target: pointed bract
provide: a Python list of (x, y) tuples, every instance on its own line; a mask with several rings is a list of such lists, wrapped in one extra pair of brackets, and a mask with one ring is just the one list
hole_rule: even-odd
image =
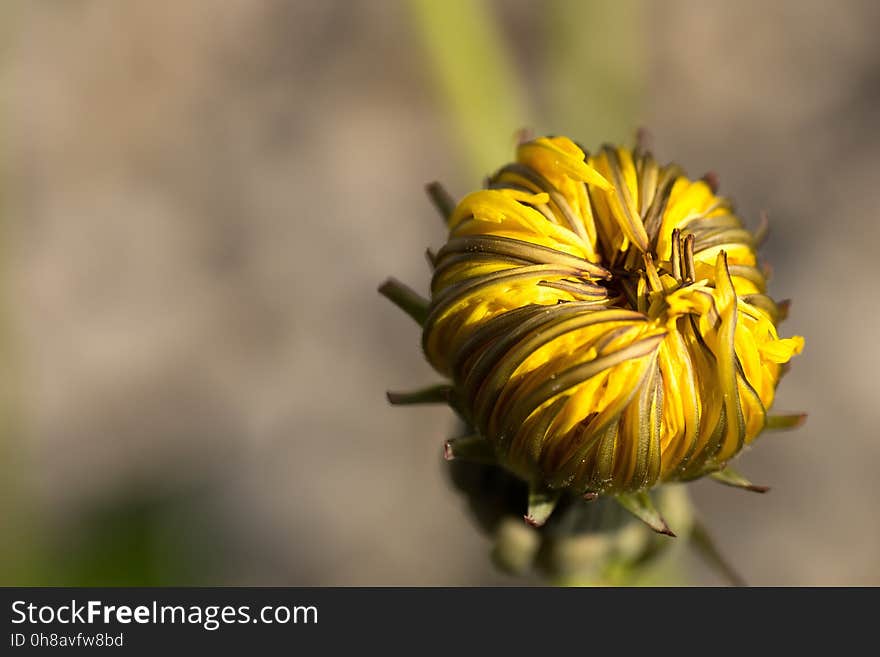
[(638, 491), (640, 492), (617, 494), (616, 499), (620, 505), (651, 528), (655, 532), (672, 537), (676, 536), (669, 527), (660, 513), (655, 507), (651, 498), (647, 491)]
[(467, 436), (459, 438), (447, 440), (444, 446), (444, 458), (449, 461), (454, 460), (459, 460), (469, 462), (489, 464), (496, 464), (496, 459), (494, 450), (489, 442), (482, 438), (477, 436)]
[(428, 315), (428, 311), (429, 301), (404, 284), (393, 278), (388, 278), (378, 289), (379, 293), (384, 296), (415, 320), (422, 327)]
[(709, 475), (712, 479), (722, 484), (758, 493), (765, 493), (771, 489), (767, 486), (755, 485), (738, 473), (728, 467)]
[(426, 191), (433, 204), (438, 211), (445, 222), (452, 214), (457, 204), (455, 200), (439, 182), (432, 182), (426, 186)]
[(807, 413), (796, 413), (792, 414), (786, 414), (768, 415), (766, 425), (766, 430), (787, 430), (797, 428), (803, 425), (807, 417)]
[(555, 508), (561, 496), (561, 492), (557, 490), (551, 490), (539, 484), (531, 484), (529, 490), (528, 507), (528, 511), (524, 518), (527, 523), (535, 527), (543, 526)]
[(388, 401), (393, 405), (407, 405), (422, 404), (449, 403), (452, 387), (446, 384), (439, 384), (413, 391), (405, 392), (400, 392), (388, 391), (386, 394)]

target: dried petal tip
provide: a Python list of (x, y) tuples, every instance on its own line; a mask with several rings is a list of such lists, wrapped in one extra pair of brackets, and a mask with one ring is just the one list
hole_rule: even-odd
[(515, 136), (516, 141), (517, 145), (526, 143), (534, 139), (534, 133), (532, 129), (524, 127), (516, 131)]
[(453, 440), (447, 440), (444, 444), (444, 449), (443, 456), (446, 461), (453, 461), (455, 458), (455, 456), (452, 444)]
[(636, 144), (637, 150), (643, 153), (651, 150), (654, 142), (653, 135), (648, 129), (644, 127), (637, 128), (636, 137)]
[(701, 178), (710, 188), (713, 193), (717, 193), (720, 185), (720, 179), (718, 174), (714, 171), (709, 171)]
[(655, 507), (649, 495), (646, 491), (639, 491), (641, 492), (618, 494), (616, 498), (619, 504), (636, 517), (641, 520), (653, 530), (658, 533), (672, 537), (676, 537), (676, 535), (669, 527), (658, 510)]
[(777, 304), (778, 321), (781, 322), (787, 319), (789, 315), (791, 304), (791, 300), (789, 299), (780, 300)]

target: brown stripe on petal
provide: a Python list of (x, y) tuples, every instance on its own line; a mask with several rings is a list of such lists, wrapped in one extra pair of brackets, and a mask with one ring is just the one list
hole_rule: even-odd
[(542, 449), (548, 429), (558, 413), (567, 402), (569, 397), (561, 397), (549, 405), (538, 422), (530, 429), (524, 438), (523, 453), (528, 455), (534, 464), (538, 463), (540, 458)]
[(628, 411), (634, 416), (633, 424), (637, 429), (637, 435), (633, 445), (634, 449), (632, 453), (632, 474), (627, 488), (631, 490), (639, 490), (645, 488), (648, 480), (649, 462), (653, 432), (652, 411), (656, 396), (655, 392), (657, 379), (656, 369), (652, 368), (646, 383), (642, 386), (637, 404), (633, 404)]
[(540, 406), (554, 397), (586, 381), (601, 372), (625, 361), (645, 357), (655, 351), (664, 336), (657, 335), (644, 338), (624, 348), (612, 353), (569, 368), (551, 379), (539, 385), (522, 399), (517, 401), (505, 416), (504, 427), (497, 439), (499, 445), (503, 449), (517, 427)]
[[(465, 391), (469, 396), (476, 393), (474, 418), (480, 423), (480, 431), (489, 436), (489, 425), (491, 417), (498, 413), (497, 402), (509, 379), (522, 363), (535, 351), (546, 344), (567, 333), (601, 323), (624, 321), (643, 321), (645, 316), (626, 310), (602, 310), (586, 314), (581, 311), (577, 315), (543, 326), (539, 330), (529, 327), (529, 332), (524, 334), (518, 330), (515, 338), (522, 337), (510, 348), (512, 340), (505, 340), (494, 346), (480, 358), (465, 382)], [(552, 307), (560, 315), (570, 303)], [(490, 373), (485, 372), (488, 366), (497, 363)]]
[(767, 313), (774, 325), (779, 323), (780, 317), (779, 307), (772, 298), (764, 294), (752, 294), (741, 297), (743, 301)]
[(480, 293), (484, 289), (501, 283), (510, 284), (540, 278), (544, 276), (571, 276), (579, 273), (577, 269), (570, 267), (545, 264), (539, 264), (506, 269), (472, 277), (447, 287), (434, 296), (431, 302), (430, 314), (429, 319), (443, 314), (449, 306), (458, 302), (464, 297)]
[(762, 294), (765, 292), (767, 283), (761, 271), (756, 267), (745, 265), (729, 265), (730, 274), (737, 277), (744, 278), (754, 284)]
[[(620, 434), (622, 415), (643, 388), (654, 362), (654, 359), (647, 359), (632, 377), (631, 385), (627, 391), (619, 396), (608, 406), (592, 419), (586, 431), (582, 433), (580, 440), (566, 456), (564, 462), (558, 467), (550, 481), (554, 485), (562, 485), (566, 482), (578, 489), (588, 489), (606, 492), (622, 488), (622, 482), (614, 481), (614, 474), (625, 455), (626, 437)], [(602, 450), (614, 450), (610, 456), (604, 452), (602, 458), (608, 460), (599, 472), (594, 468), (592, 472), (587, 468), (587, 460), (594, 449), (598, 453)], [(610, 443), (609, 431), (615, 426), (615, 439)]]
[(454, 270), (463, 265), (477, 265), (481, 263), (491, 265), (509, 265), (506, 269), (499, 269), (495, 271), (513, 271), (518, 268), (534, 264), (529, 261), (513, 257), (482, 254), (458, 254), (445, 257), (435, 267), (431, 280), (431, 291), (433, 296), (437, 296), (450, 287), (447, 279), (449, 274), (456, 280), (455, 284), (460, 284), (469, 280), (473, 280), (486, 274), (479, 274), (463, 277)]
[(569, 266), (579, 270), (599, 279), (611, 279), (611, 273), (602, 266), (588, 261), (576, 256), (549, 247), (511, 238), (500, 236), (469, 236), (450, 239), (438, 252), (438, 260), (454, 253), (481, 253), (520, 258), (536, 264), (551, 264)]
[(621, 227), (630, 240), (643, 252), (647, 252), (649, 247), (649, 240), (643, 223), (624, 177), (620, 160), (618, 154), (614, 148), (609, 146), (604, 146), (602, 151), (608, 161), (613, 189), (608, 192), (609, 197), (616, 199), (617, 205), (622, 214), (623, 223)]
[[(650, 153), (638, 158), (637, 167), (637, 173), (639, 200), (639, 206), (641, 209), (641, 218), (644, 221), (653, 202), (657, 189), (658, 182), (660, 174), (660, 168)], [(649, 240), (652, 236), (648, 233)]]
[(696, 241), (694, 248), (695, 253), (699, 253), (720, 246), (727, 246), (744, 245), (754, 250), (753, 238), (750, 233), (744, 229), (721, 229), (706, 232), (701, 234), (696, 232), (692, 233)]
[(564, 280), (558, 281), (540, 281), (537, 286), (547, 287), (564, 291), (581, 301), (591, 301), (597, 303), (607, 303), (608, 299), (607, 291), (605, 288), (587, 282)]
[(552, 306), (544, 306), (535, 304), (515, 309), (502, 314), (476, 328), (462, 344), (450, 360), (453, 377), (456, 381), (462, 380), (464, 376), (463, 369), (469, 360), (482, 350), (528, 320), (539, 315), (547, 316), (552, 313)]
[(678, 167), (674, 165), (663, 168), (657, 184), (657, 188), (650, 207), (644, 213), (644, 226), (651, 243), (652, 247), (656, 249), (657, 238), (662, 224), (662, 220), (672, 188), (676, 180), (685, 173)]
[(678, 469), (677, 478), (681, 480), (688, 480), (701, 476), (703, 467), (709, 458), (716, 453), (720, 446), (720, 438), (723, 434), (725, 420), (723, 406), (712, 381), (705, 381), (705, 374), (715, 369), (716, 357), (706, 343), (699, 330), (696, 318), (691, 315), (682, 318), (681, 332), (688, 337), (687, 349), (695, 374), (695, 384), (700, 386), (700, 403), (698, 432), (695, 445), (690, 448), (690, 458)]
[(517, 162), (503, 167), (492, 179), (490, 183), (493, 187), (499, 185), (503, 186), (505, 174), (511, 174), (522, 177), (536, 188), (550, 196), (551, 206), (555, 208), (559, 216), (554, 218), (554, 222), (569, 228), (585, 241), (590, 240), (587, 230), (582, 220), (573, 210), (564, 195), (550, 182), (543, 176), (529, 166)]
[(619, 431), (619, 421), (613, 421), (602, 434), (598, 445), (591, 475), (588, 484), (588, 488), (599, 491), (604, 491), (612, 482)]
[(684, 340), (681, 329), (689, 324), (689, 319), (681, 316), (676, 323), (679, 330), (671, 332), (667, 343), (673, 351), (673, 361), (679, 361), (683, 367), (669, 374), (682, 380), (680, 389), (683, 395), (687, 395), (687, 404), (684, 433), (679, 440), (680, 446), (673, 450), (669, 457), (676, 464), (673, 472), (677, 474), (684, 472), (696, 450), (698, 445), (700, 428), (700, 400), (698, 396), (699, 384), (696, 367), (690, 350)]
[(719, 453), (718, 460), (725, 461), (742, 450), (745, 438), (745, 421), (737, 383), (737, 359), (735, 349), (735, 335), (738, 317), (737, 306), (737, 298), (727, 265), (727, 255), (722, 251), (716, 260), (716, 288), (728, 301), (728, 306), (721, 311), (722, 321), (717, 333), (721, 353), (716, 354), (719, 382), (723, 395), (728, 425), (724, 440), (724, 447)]
[[(509, 190), (518, 191), (532, 195), (544, 192), (544, 190), (538, 189), (528, 185), (516, 182), (504, 180), (500, 180), (494, 181), (490, 180), (485, 189), (494, 190)], [(536, 209), (551, 223), (558, 225), (564, 225), (548, 203), (537, 203), (520, 200), (519, 203), (527, 205)]]
[[(481, 395), (489, 394), (488, 389), (494, 380), (498, 395), (511, 374), (529, 355), (529, 350), (543, 343), (535, 337), (548, 341), (553, 339), (553, 334), (548, 335), (546, 329), (554, 324), (558, 329), (567, 319), (579, 317), (588, 323), (594, 321), (591, 315), (584, 316), (584, 307), (580, 301), (566, 304), (551, 306), (543, 306), (542, 312), (526, 318), (499, 334), (497, 339), (480, 355), (467, 373), (457, 380), (461, 385), (466, 399), (472, 400), (476, 416), (481, 406)], [(479, 427), (486, 433), (488, 419), (484, 422), (475, 417)], [(515, 351), (511, 352), (520, 341), (527, 341)], [(502, 320), (506, 315), (498, 319), (494, 319), (487, 324)], [(490, 375), (496, 377), (490, 381)]]
[[(744, 392), (754, 402), (756, 407), (761, 415), (761, 427), (766, 425), (767, 410), (762, 401), (758, 393), (749, 381), (739, 358), (737, 355), (736, 360), (736, 367), (738, 383), (742, 388)], [(747, 440), (751, 440), (756, 436), (745, 436)]]
[(696, 217), (687, 217), (681, 221), (685, 222), (688, 230), (697, 234), (719, 230), (728, 229), (735, 229), (743, 227), (741, 220), (731, 212), (709, 216), (705, 216), (723, 206), (717, 203), (714, 207), (701, 214)]
[(648, 471), (644, 486), (649, 487), (654, 486), (660, 478), (662, 470), (661, 458), (662, 454), (661, 445), (663, 414), (664, 389), (662, 377), (658, 369), (656, 373), (656, 379), (652, 412), (650, 451), (648, 458)]

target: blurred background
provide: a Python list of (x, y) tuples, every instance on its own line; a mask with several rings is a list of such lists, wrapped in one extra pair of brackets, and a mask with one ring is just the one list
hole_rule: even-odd
[[(458, 197), (480, 184), (482, 176), (511, 158), (516, 130), (570, 135), (591, 148), (649, 127), (658, 159), (679, 161), (695, 178), (712, 168), (750, 226), (766, 208), (772, 231), (763, 253), (776, 269), (770, 294), (795, 300), (783, 333), (806, 335), (807, 347), (780, 388), (776, 409), (810, 412), (805, 428), (767, 436), (737, 464), (753, 481), (774, 487), (765, 497), (701, 482), (692, 488), (695, 504), (728, 556), (750, 583), (764, 585), (880, 585), (880, 402), (877, 385), (880, 312), (871, 264), (880, 238), (877, 117), (880, 113), (880, 3), (811, 1), (457, 0), (157, 1), (45, 0), (4, 2), (0, 10), (0, 281), (0, 393), (0, 584), (505, 585), (523, 582), (494, 572), (487, 555), (489, 545), (448, 483), (439, 453), (453, 423), (450, 411), (432, 407), (390, 408), (383, 393), (436, 381), (421, 356), (417, 326), (375, 292), (388, 274), (427, 290), (424, 248), (443, 244), (442, 225), (422, 192), (424, 183), (439, 178)], [(722, 583), (695, 559), (684, 554), (687, 584)]]

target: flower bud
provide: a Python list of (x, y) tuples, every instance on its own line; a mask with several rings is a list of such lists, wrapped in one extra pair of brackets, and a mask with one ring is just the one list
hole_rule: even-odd
[(436, 400), (449, 403), (472, 430), (472, 436), (447, 444), (447, 456), (496, 463), (529, 485), (528, 521), (537, 526), (545, 521), (561, 496), (613, 495), (629, 510), (659, 531), (670, 533), (645, 492), (664, 482), (687, 481), (711, 474), (727, 484), (757, 489), (726, 466), (766, 428), (795, 426), (804, 416), (769, 416), (783, 366), (804, 347), (802, 337), (781, 338), (776, 331), (788, 308), (768, 297), (766, 275), (757, 258), (758, 238), (744, 226), (728, 200), (716, 195), (717, 175), (691, 181), (677, 165), (660, 166), (648, 151), (605, 146), (591, 157), (567, 137), (543, 137), (518, 145), (516, 160), (489, 177), (487, 188), (467, 195), (456, 205), (436, 184), (429, 189), (448, 226), (448, 241), (429, 258), (433, 271), (429, 302), (392, 280), (381, 290), (422, 324), (424, 355), (448, 383), (420, 393), (392, 397), (399, 403)]

